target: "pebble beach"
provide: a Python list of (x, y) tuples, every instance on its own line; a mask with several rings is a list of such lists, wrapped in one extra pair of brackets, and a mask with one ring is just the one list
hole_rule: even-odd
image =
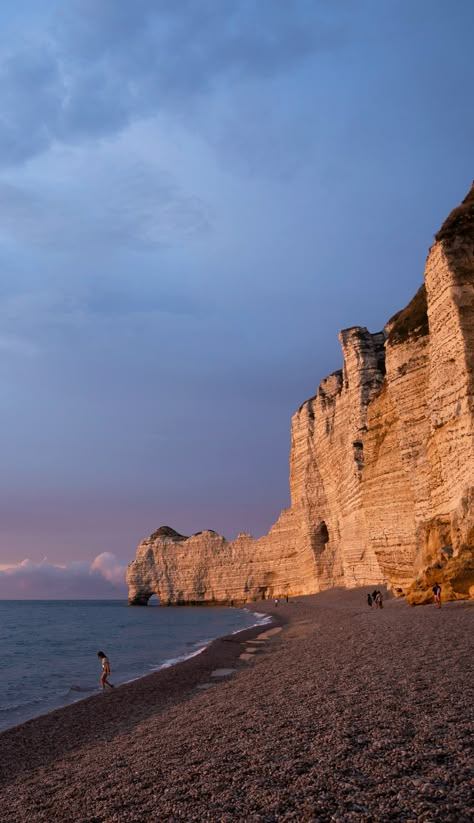
[(366, 598), (367, 590), (334, 591), (257, 606), (274, 617), (272, 626), (255, 628), (214, 642), (203, 652), (190, 660), (18, 726), (0, 735), (0, 806), (2, 823), (27, 821), (99, 823), (157, 821), (394, 821), (468, 821), (474, 818), (472, 629), (474, 602), (466, 601), (412, 608), (402, 600), (387, 599), (382, 610), (368, 609)]

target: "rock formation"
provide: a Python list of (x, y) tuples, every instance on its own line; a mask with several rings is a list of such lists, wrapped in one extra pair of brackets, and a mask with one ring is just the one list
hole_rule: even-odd
[(344, 367), (323, 380), (314, 396), (305, 402), (293, 417), (290, 462), (291, 504), (266, 536), (254, 541), (247, 533), (230, 542), (211, 530), (185, 537), (164, 526), (140, 544), (135, 561), (128, 567), (129, 603), (145, 604), (154, 592), (162, 603), (239, 603), (264, 597), (304, 594), (330, 587), (385, 583), (417, 603), (429, 599), (431, 586), (438, 579), (449, 598), (474, 596), (474, 184), (464, 201), (445, 221), (427, 258), (424, 283), (406, 309), (394, 316), (381, 333), (373, 334), (358, 326), (340, 332)]

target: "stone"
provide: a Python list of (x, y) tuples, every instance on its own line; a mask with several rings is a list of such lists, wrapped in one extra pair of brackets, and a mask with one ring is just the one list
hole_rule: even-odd
[(424, 283), (408, 306), (393, 317), (382, 331), (374, 334), (359, 326), (343, 330), (339, 335), (344, 365), (322, 381), (313, 397), (303, 403), (292, 419), (290, 463), (291, 506), (283, 511), (269, 533), (256, 541), (243, 532), (231, 543), (211, 529), (186, 537), (164, 526), (141, 543), (127, 573), (130, 604), (145, 604), (154, 593), (162, 604), (237, 604), (262, 599), (308, 594), (336, 586), (350, 587), (385, 584), (413, 603), (430, 602), (434, 581), (442, 585), (444, 599), (468, 598), (474, 586), (474, 185), (461, 205), (450, 214), (437, 235), (426, 262)]
[(222, 678), (230, 676), (234, 674), (235, 674), (236, 670), (235, 668), (220, 668), (213, 670), (211, 673), (211, 677), (218, 678)]
[(280, 626), (276, 626), (262, 633), (257, 636), (257, 641), (265, 641), (274, 636), (278, 634), (283, 630)]

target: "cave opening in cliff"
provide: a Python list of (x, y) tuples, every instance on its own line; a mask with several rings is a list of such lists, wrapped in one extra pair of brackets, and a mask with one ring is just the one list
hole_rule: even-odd
[(329, 541), (329, 534), (328, 529), (326, 524), (323, 520), (320, 525), (320, 530), (319, 528), (321, 541), (323, 544), (327, 544)]
[(316, 556), (320, 555), (325, 549), (330, 540), (328, 528), (325, 521), (320, 521), (318, 525), (314, 529), (311, 536), (311, 543), (312, 549)]
[(148, 601), (147, 605), (152, 606), (158, 606), (160, 605), (160, 601), (157, 595), (155, 593), (153, 594), (152, 594)]

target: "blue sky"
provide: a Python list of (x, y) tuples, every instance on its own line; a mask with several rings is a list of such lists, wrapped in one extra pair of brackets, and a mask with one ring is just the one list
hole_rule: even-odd
[(376, 332), (417, 291), (434, 232), (471, 185), (474, 136), (472, 38), (474, 7), (470, 2), (303, 0), (82, 0), (3, 3), (0, 10), (0, 352), (3, 471), (0, 478), (0, 566), (13, 566), (28, 557), (33, 564), (91, 563), (105, 552), (116, 556), (118, 569), (131, 558), (140, 539), (164, 523), (186, 533), (212, 527), (231, 538), (240, 530), (262, 535), (288, 501), (288, 457), (291, 414), (341, 362), (337, 330), (361, 324)]

